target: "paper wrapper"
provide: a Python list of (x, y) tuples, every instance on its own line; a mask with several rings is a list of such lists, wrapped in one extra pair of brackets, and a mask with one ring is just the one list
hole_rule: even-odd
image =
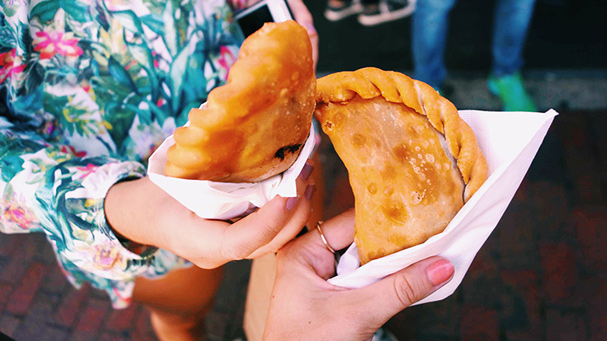
[(185, 179), (166, 176), (163, 171), (167, 160), (167, 149), (174, 144), (173, 135), (169, 136), (159, 147), (149, 159), (148, 174), (153, 182), (186, 207), (202, 218), (224, 220), (242, 216), (256, 207), (261, 207), (277, 195), (284, 197), (293, 197), (297, 195), (296, 180), (307, 160), (313, 152), (315, 144), (315, 130), (312, 124), (310, 134), (295, 163), (286, 171), (260, 182), (254, 183), (237, 183), (219, 182)]
[(458, 213), (442, 233), (432, 237), (424, 243), (372, 261), (360, 267), (356, 247), (353, 243), (340, 259), (337, 268), (337, 275), (328, 281), (333, 284), (342, 287), (357, 288), (371, 284), (420, 260), (436, 255), (444, 257), (453, 263), (455, 270), (453, 279), (440, 289), (416, 304), (428, 303), (441, 300), (452, 294), (460, 284), (475, 256), (498, 223), (523, 179), (543, 140), (557, 112), (553, 110), (543, 113), (503, 112), (487, 112), (466, 110), (459, 112), (462, 119), (466, 121), (475, 132), (478, 142), (487, 160), (489, 173), (488, 179)]

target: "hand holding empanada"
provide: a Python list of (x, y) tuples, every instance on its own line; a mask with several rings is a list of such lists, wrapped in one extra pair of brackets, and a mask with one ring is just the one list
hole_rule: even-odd
[(315, 114), (349, 172), (350, 181), (355, 197), (355, 240), (362, 265), (369, 261), (423, 242), (444, 229), (463, 205), (487, 178), (487, 165), (472, 130), (459, 116), (455, 107), (428, 85), (396, 72), (387, 72), (372, 67), (356, 71), (332, 74), (318, 80), (317, 106)]

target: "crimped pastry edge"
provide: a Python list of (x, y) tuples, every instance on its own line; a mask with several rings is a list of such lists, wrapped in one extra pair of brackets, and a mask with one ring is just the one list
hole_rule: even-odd
[(477, 142), (475, 134), (468, 124), (461, 119), (455, 106), (426, 83), (411, 78), (401, 73), (390, 71), (385, 71), (371, 66), (354, 71), (333, 73), (317, 80), (317, 103), (339, 103), (348, 101), (357, 95), (363, 99), (369, 99), (381, 96), (389, 102), (396, 103), (401, 103), (411, 108), (419, 114), (426, 116), (434, 128), (445, 136), (449, 151), (457, 161), (457, 165), (466, 186), (464, 192), (464, 202), (467, 202), (482, 185), (487, 178), (488, 170), (487, 162)]

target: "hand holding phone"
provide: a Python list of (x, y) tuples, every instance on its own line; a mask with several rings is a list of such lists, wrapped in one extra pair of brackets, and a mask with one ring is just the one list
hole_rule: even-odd
[(284, 0), (262, 0), (247, 8), (237, 13), (235, 16), (236, 21), (240, 27), (245, 38), (262, 27), (265, 22), (280, 22), (288, 20), (294, 20), (307, 29), (313, 49), (313, 56), (315, 68), (318, 58), (318, 35), (314, 27), (312, 16), (305, 5), (302, 0), (289, 0), (288, 2)]
[(293, 16), (287, 3), (283, 0), (262, 0), (251, 6), (236, 14), (235, 18), (241, 29), (245, 37), (246, 37), (253, 33), (262, 27), (265, 22), (282, 22), (288, 20), (292, 20)]

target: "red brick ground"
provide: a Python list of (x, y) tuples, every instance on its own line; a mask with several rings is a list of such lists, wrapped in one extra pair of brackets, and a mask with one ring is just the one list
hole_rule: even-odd
[[(562, 112), (555, 121), (527, 176), (495, 231), (478, 254), (460, 288), (450, 297), (440, 302), (410, 308), (395, 316), (386, 326), (400, 339), (553, 340), (600, 340), (607, 335), (607, 199), (607, 138), (600, 130), (607, 126), (607, 112)], [(58, 269), (48, 244), (42, 235), (0, 235), (0, 332), (19, 340), (154, 340), (146, 311), (138, 305), (119, 311), (112, 310), (104, 294), (85, 286), (79, 291), (71, 287)], [(230, 340), (241, 336), (242, 306), (246, 289), (249, 262), (236, 262), (228, 268), (226, 276), (235, 285), (223, 287), (216, 307), (208, 322), (212, 340)], [(352, 205), (353, 199), (344, 168), (326, 146), (323, 151), (326, 177), (327, 196), (326, 215), (331, 217)]]

